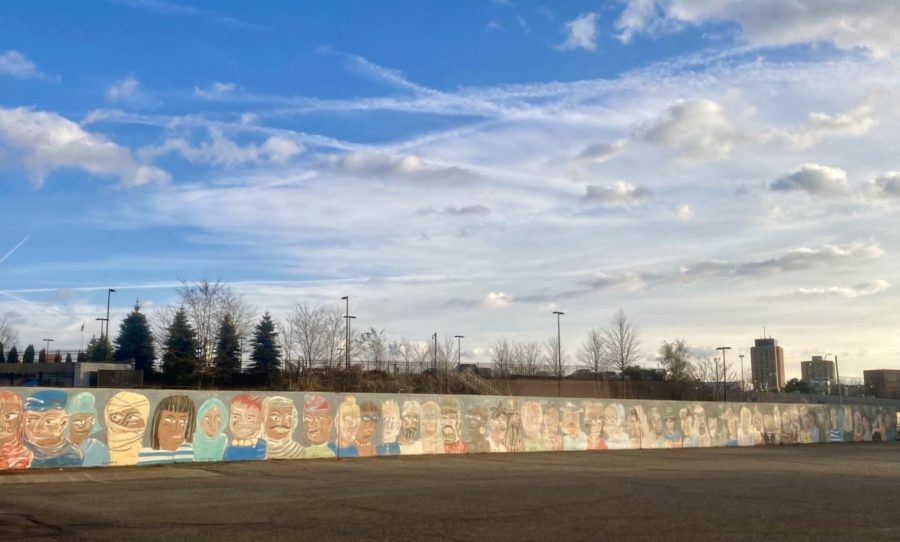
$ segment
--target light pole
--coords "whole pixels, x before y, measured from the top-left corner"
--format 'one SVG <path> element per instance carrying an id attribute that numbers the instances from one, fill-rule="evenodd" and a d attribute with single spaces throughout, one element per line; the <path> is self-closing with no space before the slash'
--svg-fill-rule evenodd
<path id="1" fill-rule="evenodd" d="M 108 288 L 108 298 L 106 318 L 105 323 L 106 321 L 106 337 L 108 340 L 109 330 L 109 326 L 110 306 L 111 294 L 117 291 L 112 288 Z"/>
<path id="2" fill-rule="evenodd" d="M 559 311 L 555 311 L 553 312 L 557 317 L 558 336 L 557 355 L 557 377 L 558 397 L 561 397 L 561 378 L 562 374 L 561 357 L 561 348 L 560 317 L 566 313 Z"/>
<path id="3" fill-rule="evenodd" d="M 48 362 L 50 358 L 50 349 L 49 351 L 50 346 L 50 342 L 54 342 L 54 339 L 50 338 L 41 339 L 46 342 L 45 357 L 45 362 Z"/>
<path id="4" fill-rule="evenodd" d="M 838 356 L 834 353 L 835 361 L 836 377 L 839 399 L 839 404 L 841 405 L 843 404 L 842 391 L 841 387 L 839 369 L 838 360 Z M 826 358 L 833 354 L 827 354 L 822 357 Z"/>
<path id="5" fill-rule="evenodd" d="M 742 400 L 746 403 L 746 393 L 743 363 L 745 355 L 741 353 L 739 356 L 741 364 L 741 380 Z"/>
<path id="6" fill-rule="evenodd" d="M 346 304 L 345 314 L 344 317 L 346 321 L 345 353 L 345 369 L 349 370 L 350 366 L 349 352 L 350 330 L 349 305 L 349 296 L 343 296 L 340 300 L 345 300 Z"/>
<path id="7" fill-rule="evenodd" d="M 435 372 L 435 376 L 437 376 L 437 334 L 436 332 L 432 334 L 433 346 L 433 371 Z"/>
<path id="8" fill-rule="evenodd" d="M 459 372 L 461 365 L 461 339 L 465 337 L 461 335 L 457 335 L 454 337 L 458 339 L 458 360 L 457 369 Z"/>
<path id="9" fill-rule="evenodd" d="M 723 376 L 723 402 L 727 402 L 727 367 L 725 357 L 725 352 L 732 348 L 728 346 L 722 346 L 715 349 L 722 352 Z"/>
<path id="10" fill-rule="evenodd" d="M 97 321 L 100 321 L 101 325 L 101 334 L 100 347 L 103 353 L 103 360 L 95 360 L 98 361 L 105 361 L 107 356 L 106 355 L 106 342 L 104 339 L 103 328 L 104 330 L 104 322 L 108 322 L 108 318 L 96 318 Z M 89 361 L 96 361 L 94 360 L 86 360 Z"/>

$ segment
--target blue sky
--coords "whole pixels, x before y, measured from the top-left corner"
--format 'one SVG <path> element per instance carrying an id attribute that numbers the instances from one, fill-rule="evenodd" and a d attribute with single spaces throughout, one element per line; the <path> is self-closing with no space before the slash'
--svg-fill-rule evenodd
<path id="1" fill-rule="evenodd" d="M 264 3 L 122 0 L 78 3 L 4 3 L 0 13 L 0 260 L 0 315 L 15 325 L 24 344 L 52 333 L 62 347 L 80 345 L 80 324 L 104 313 L 105 288 L 115 286 L 114 318 L 121 318 L 138 297 L 148 311 L 173 302 L 178 279 L 229 281 L 261 310 L 282 314 L 296 303 L 326 304 L 351 293 L 361 325 L 383 328 L 389 336 L 427 339 L 432 332 L 467 335 L 465 356 L 484 363 L 498 337 L 542 339 L 554 330 L 551 310 L 566 309 L 565 341 L 573 353 L 586 332 L 621 306 L 642 326 L 647 359 L 661 340 L 683 337 L 701 354 L 725 342 L 745 353 L 764 325 L 788 350 L 789 374 L 799 373 L 799 361 L 824 352 L 841 353 L 843 372 L 895 365 L 900 351 L 900 317 L 894 314 L 900 189 L 897 137 L 900 40 L 892 28 L 900 13 L 891 0 L 776 2 L 638 0 L 549 3 L 516 1 Z"/>

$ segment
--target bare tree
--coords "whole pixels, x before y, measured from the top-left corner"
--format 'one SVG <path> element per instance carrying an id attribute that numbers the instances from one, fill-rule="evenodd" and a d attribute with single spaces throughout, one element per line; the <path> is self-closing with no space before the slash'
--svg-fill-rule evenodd
<path id="1" fill-rule="evenodd" d="M 442 342 L 439 346 L 439 359 L 440 359 L 444 370 L 448 370 L 452 367 L 456 366 L 458 358 L 457 353 L 457 348 L 458 342 L 454 337 L 445 335 Z"/>
<path id="2" fill-rule="evenodd" d="M 233 292 L 229 286 L 219 281 L 213 282 L 206 280 L 195 282 L 188 282 L 183 280 L 177 290 L 180 300 L 180 305 L 184 307 L 196 334 L 200 357 L 206 366 L 211 365 L 215 343 L 215 334 L 219 323 L 225 314 L 229 314 L 234 322 L 238 337 L 245 337 L 252 328 L 255 316 L 255 312 L 242 295 Z"/>
<path id="3" fill-rule="evenodd" d="M 327 336 L 328 318 L 325 310 L 321 307 L 315 308 L 302 304 L 298 304 L 290 312 L 286 318 L 294 338 L 299 369 L 314 367 L 315 362 L 324 359 L 327 347 Z"/>
<path id="4" fill-rule="evenodd" d="M 613 315 L 607 325 L 602 331 L 602 337 L 605 344 L 605 361 L 607 365 L 621 372 L 625 371 L 630 366 L 636 365 L 640 357 L 641 349 L 641 341 L 638 328 L 622 309 L 618 309 Z"/>
<path id="5" fill-rule="evenodd" d="M 154 343 L 161 346 L 166 344 L 168 337 L 168 331 L 174 319 L 174 316 L 177 311 L 176 307 L 168 305 L 160 305 L 155 307 L 149 318 Z M 156 353 L 161 356 L 164 352 L 160 351 Z"/>
<path id="6" fill-rule="evenodd" d="M 422 371 L 422 367 L 418 366 L 420 345 L 404 337 L 399 342 L 399 361 L 404 364 L 404 369 L 406 373 Z"/>
<path id="7" fill-rule="evenodd" d="M 661 366 L 668 372 L 668 380 L 675 382 L 686 382 L 694 379 L 694 368 L 690 360 L 690 352 L 685 340 L 680 338 L 672 341 L 662 341 L 657 353 L 657 360 Z"/>
<path id="8" fill-rule="evenodd" d="M 732 362 L 728 362 L 723 366 L 720 358 L 716 357 L 712 358 L 706 358 L 698 361 L 695 365 L 694 369 L 696 376 L 700 381 L 711 385 L 714 392 L 717 396 L 721 393 L 723 380 L 724 382 L 731 373 Z"/>
<path id="9" fill-rule="evenodd" d="M 513 373 L 514 364 L 513 347 L 510 341 L 506 338 L 500 338 L 494 342 L 491 348 L 491 358 L 494 368 L 498 375 L 503 377 L 508 376 Z"/>
<path id="10" fill-rule="evenodd" d="M 544 344 L 544 348 L 543 359 L 546 372 L 553 376 L 565 376 L 567 369 L 569 363 L 568 354 L 565 346 L 560 344 L 557 336 L 552 336 L 547 338 Z"/>
<path id="11" fill-rule="evenodd" d="M 387 339 L 385 335 L 384 330 L 378 331 L 371 327 L 367 331 L 363 332 L 359 335 L 358 350 L 363 361 L 367 363 L 371 360 L 375 370 L 383 370 L 382 366 L 387 357 Z"/>
<path id="12" fill-rule="evenodd" d="M 431 366 L 432 362 L 432 341 L 428 341 L 427 343 L 413 343 L 414 347 L 413 353 L 416 357 L 416 363 L 419 372 L 423 372 L 427 368 Z"/>
<path id="13" fill-rule="evenodd" d="M 291 380 L 296 380 L 299 376 L 299 365 L 297 362 L 297 346 L 296 335 L 292 319 L 288 317 L 278 322 L 279 338 L 281 342 L 284 368 L 290 376 Z"/>
<path id="14" fill-rule="evenodd" d="M 0 343 L 7 349 L 15 346 L 18 340 L 18 333 L 11 321 L 4 316 L 0 314 Z"/>
<path id="15" fill-rule="evenodd" d="M 577 356 L 580 366 L 596 374 L 606 370 L 608 368 L 607 359 L 605 355 L 606 346 L 602 332 L 598 329 L 591 329 L 579 349 Z"/>
<path id="16" fill-rule="evenodd" d="M 537 341 L 516 342 L 513 349 L 515 373 L 526 376 L 534 376 L 539 374 L 542 363 L 542 349 L 541 344 Z"/>

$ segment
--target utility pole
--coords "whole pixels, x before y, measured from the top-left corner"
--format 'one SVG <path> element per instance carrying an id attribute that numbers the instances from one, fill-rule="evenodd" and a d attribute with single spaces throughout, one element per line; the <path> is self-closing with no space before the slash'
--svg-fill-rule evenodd
<path id="1" fill-rule="evenodd" d="M 106 335 L 107 341 L 109 336 L 109 328 L 110 306 L 111 294 L 117 291 L 112 288 L 108 288 L 108 299 L 106 317 Z"/>
<path id="2" fill-rule="evenodd" d="M 739 356 L 741 364 L 741 380 L 742 400 L 746 403 L 746 393 L 744 373 L 744 368 L 743 363 L 745 355 L 741 353 Z"/>
<path id="3" fill-rule="evenodd" d="M 723 379 L 723 402 L 727 402 L 727 367 L 725 358 L 725 354 L 726 350 L 730 350 L 732 348 L 729 346 L 722 346 L 715 349 L 722 351 Z"/>
<path id="4" fill-rule="evenodd" d="M 561 348 L 560 317 L 566 313 L 559 311 L 554 311 L 553 314 L 557 315 L 558 338 L 557 353 L 557 377 L 558 397 L 561 397 L 561 379 L 562 375 L 561 354 Z"/>
<path id="5" fill-rule="evenodd" d="M 461 339 L 465 337 L 461 335 L 457 335 L 454 337 L 458 339 L 458 359 L 457 370 L 460 370 L 461 364 Z"/>

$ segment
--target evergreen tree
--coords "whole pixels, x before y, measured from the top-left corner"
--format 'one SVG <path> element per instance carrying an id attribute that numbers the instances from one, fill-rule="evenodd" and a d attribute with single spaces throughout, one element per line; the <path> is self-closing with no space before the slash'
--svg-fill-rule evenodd
<path id="1" fill-rule="evenodd" d="M 38 362 L 41 363 L 46 363 L 47 361 L 47 354 L 46 350 L 42 348 L 39 352 L 38 357 Z"/>
<path id="2" fill-rule="evenodd" d="M 35 350 L 33 345 L 29 344 L 26 348 L 23 354 L 23 363 L 34 363 L 35 359 Z"/>
<path id="3" fill-rule="evenodd" d="M 8 352 L 6 360 L 7 360 L 7 363 L 19 363 L 19 358 L 17 349 L 14 345 Z"/>
<path id="4" fill-rule="evenodd" d="M 133 311 L 122 321 L 118 336 L 115 340 L 115 349 L 114 360 L 119 361 L 134 360 L 134 369 L 143 371 L 145 378 L 153 373 L 153 362 L 156 356 L 152 335 L 146 316 L 140 312 L 140 305 L 136 304 Z"/>
<path id="5" fill-rule="evenodd" d="M 111 350 L 108 341 L 106 337 L 99 339 L 94 336 L 93 335 L 87 346 L 86 353 L 86 360 L 95 362 L 110 361 L 111 359 Z"/>
<path id="6" fill-rule="evenodd" d="M 216 377 L 219 382 L 225 384 L 232 384 L 241 371 L 240 347 L 238 334 L 231 314 L 225 314 L 220 323 L 217 335 L 217 339 L 216 348 L 214 354 L 214 360 L 216 372 Z"/>
<path id="7" fill-rule="evenodd" d="M 5 359 L 5 354 L 4 345 L 1 341 L 0 344 L 0 362 L 4 361 Z"/>
<path id="8" fill-rule="evenodd" d="M 167 336 L 163 358 L 163 372 L 170 383 L 182 385 L 188 383 L 198 370 L 198 358 L 195 332 L 189 323 L 183 306 L 175 314 L 172 322 L 167 331 Z"/>
<path id="9" fill-rule="evenodd" d="M 71 363 L 73 362 L 72 357 L 70 352 L 67 352 L 65 359 L 66 364 L 67 363 Z"/>
<path id="10" fill-rule="evenodd" d="M 264 383 L 274 387 L 280 380 L 280 348 L 276 341 L 278 334 L 275 330 L 275 323 L 267 311 L 255 329 L 251 341 L 252 351 L 250 372 L 258 383 Z"/>
<path id="11" fill-rule="evenodd" d="M 81 351 L 79 351 L 77 355 L 77 362 L 81 363 L 86 361 L 86 356 L 85 352 Z"/>
<path id="12" fill-rule="evenodd" d="M 59 363 L 62 361 L 61 351 L 57 350 L 54 356 L 54 362 Z"/>

